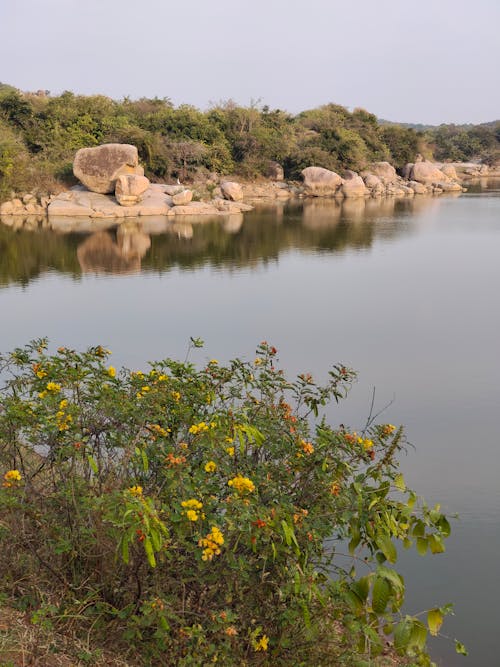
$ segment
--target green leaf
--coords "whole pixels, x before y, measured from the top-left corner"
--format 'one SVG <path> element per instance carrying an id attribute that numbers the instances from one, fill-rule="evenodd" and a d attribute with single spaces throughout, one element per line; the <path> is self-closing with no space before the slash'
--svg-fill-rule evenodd
<path id="1" fill-rule="evenodd" d="M 364 577 L 356 581 L 351 584 L 351 589 L 357 594 L 361 601 L 365 602 L 368 596 L 369 590 L 369 577 Z"/>
<path id="2" fill-rule="evenodd" d="M 399 592 L 404 592 L 405 588 L 404 580 L 402 576 L 396 571 L 385 566 L 382 565 L 378 567 L 377 572 L 378 576 L 386 578 L 391 584 L 393 588 Z"/>
<path id="3" fill-rule="evenodd" d="M 386 535 L 379 534 L 376 539 L 377 546 L 384 555 L 389 562 L 395 563 L 397 559 L 397 550 L 390 537 Z"/>
<path id="4" fill-rule="evenodd" d="M 89 464 L 93 472 L 97 475 L 98 473 L 98 467 L 96 462 L 94 458 L 89 454 L 87 457 Z"/>
<path id="5" fill-rule="evenodd" d="M 122 538 L 121 545 L 121 549 L 122 559 L 125 564 L 129 564 L 129 552 L 128 537 L 129 536 L 125 535 Z"/>
<path id="6" fill-rule="evenodd" d="M 411 632 L 411 625 L 406 618 L 398 623 L 395 629 L 394 634 L 394 646 L 399 655 L 404 655 L 408 646 L 409 641 Z"/>
<path id="7" fill-rule="evenodd" d="M 406 486 L 403 474 L 398 474 L 394 479 L 394 484 L 397 489 L 402 492 L 406 492 Z"/>
<path id="8" fill-rule="evenodd" d="M 443 615 L 439 609 L 433 609 L 428 612 L 427 617 L 428 626 L 430 631 L 431 635 L 436 636 L 441 628 L 443 621 Z"/>
<path id="9" fill-rule="evenodd" d="M 149 537 L 146 537 L 143 543 L 147 559 L 150 566 L 150 567 L 155 568 L 156 566 L 156 559 L 155 559 L 153 547 L 151 541 Z"/>
<path id="10" fill-rule="evenodd" d="M 422 537 L 418 537 L 416 543 L 417 552 L 422 556 L 426 555 L 428 546 L 428 542 L 427 538 Z"/>
<path id="11" fill-rule="evenodd" d="M 144 449 L 141 450 L 141 455 L 142 459 L 143 467 L 144 472 L 148 472 L 149 468 L 149 463 L 147 455 Z"/>
<path id="12" fill-rule="evenodd" d="M 451 532 L 451 527 L 447 519 L 444 515 L 442 515 L 437 523 L 437 525 L 441 531 L 444 537 L 449 537 L 449 536 Z"/>
<path id="13" fill-rule="evenodd" d="M 466 647 L 460 642 L 457 640 L 455 640 L 455 649 L 457 654 L 461 654 L 462 655 L 467 656 L 468 654 Z"/>
<path id="14" fill-rule="evenodd" d="M 372 596 L 372 609 L 378 614 L 384 613 L 391 593 L 391 587 L 387 579 L 382 577 L 377 577 L 374 582 Z"/>
<path id="15" fill-rule="evenodd" d="M 421 652 L 425 648 L 427 637 L 427 629 L 421 621 L 414 619 L 411 628 L 409 641 L 409 645 L 418 648 Z"/>
<path id="16" fill-rule="evenodd" d="M 445 547 L 438 535 L 430 535 L 428 539 L 430 549 L 432 554 L 441 553 L 445 552 Z"/>

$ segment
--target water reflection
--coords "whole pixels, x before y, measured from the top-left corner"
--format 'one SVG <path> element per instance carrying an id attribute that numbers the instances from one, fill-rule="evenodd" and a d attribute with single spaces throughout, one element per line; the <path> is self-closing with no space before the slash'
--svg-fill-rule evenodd
<path id="1" fill-rule="evenodd" d="M 166 272 L 173 267 L 192 268 L 208 264 L 219 267 L 240 268 L 275 260 L 284 252 L 291 249 L 312 249 L 317 252 L 339 253 L 349 248 L 360 249 L 369 248 L 377 237 L 392 237 L 410 233 L 410 227 L 400 223 L 425 209 L 441 206 L 442 198 L 415 197 L 410 199 L 348 200 L 343 202 L 321 199 L 263 205 L 245 216 L 240 214 L 208 219 L 204 217 L 173 222 L 164 216 L 140 218 L 117 225 L 115 220 L 76 218 L 41 219 L 7 216 L 1 217 L 0 234 L 0 285 L 15 283 L 26 284 L 48 270 L 76 276 L 87 273 L 127 274 L 142 271 Z"/>

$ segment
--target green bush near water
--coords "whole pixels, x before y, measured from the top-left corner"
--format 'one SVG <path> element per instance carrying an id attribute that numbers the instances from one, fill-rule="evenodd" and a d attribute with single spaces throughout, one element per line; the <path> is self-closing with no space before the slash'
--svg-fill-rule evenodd
<path id="1" fill-rule="evenodd" d="M 51 356 L 43 339 L 0 358 L 4 385 L 0 394 L 0 572 L 0 594 L 12 604 L 29 611 L 35 624 L 92 638 L 96 646 L 111 646 L 134 665 L 379 665 L 390 639 L 403 664 L 431 665 L 426 649 L 427 633 L 437 634 L 448 608 L 432 609 L 423 620 L 401 613 L 406 586 L 394 567 L 397 557 L 396 543 L 439 554 L 451 528 L 438 507 L 428 509 L 405 484 L 396 457 L 405 444 L 402 428 L 371 422 L 359 435 L 342 426 L 334 430 L 319 413 L 323 405 L 343 399 L 355 374 L 339 364 L 331 369 L 327 384 L 319 387 L 307 373 L 289 381 L 277 367 L 276 350 L 263 341 L 253 362 L 234 360 L 223 366 L 213 359 L 203 368 L 169 359 L 152 364 L 147 371 L 118 371 L 107 362 L 109 351 L 97 346 L 83 353 L 61 348 Z"/>

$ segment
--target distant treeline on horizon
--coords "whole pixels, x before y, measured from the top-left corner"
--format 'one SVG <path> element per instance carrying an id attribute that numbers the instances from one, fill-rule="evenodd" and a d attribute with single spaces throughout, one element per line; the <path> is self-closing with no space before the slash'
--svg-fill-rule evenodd
<path id="1" fill-rule="evenodd" d="M 400 169 L 420 152 L 426 158 L 442 161 L 480 161 L 492 165 L 500 160 L 500 121 L 475 125 L 412 126 L 380 120 L 373 114 L 361 108 L 349 112 L 345 107 L 332 103 L 294 115 L 281 110 L 258 105 L 243 107 L 230 100 L 219 103 L 204 111 L 189 105 L 174 106 L 168 98 L 151 98 L 114 100 L 102 95 L 82 96 L 68 91 L 53 97 L 46 91 L 22 92 L 12 86 L 0 83 L 0 198 L 12 193 L 37 189 L 51 192 L 73 183 L 72 162 L 75 153 L 79 148 L 114 142 L 136 144 L 147 176 L 154 181 L 176 178 L 191 179 L 211 173 L 232 174 L 248 179 L 268 175 L 271 162 L 278 162 L 283 166 L 286 178 L 297 179 L 304 167 L 316 165 L 341 173 L 346 169 L 361 171 L 371 162 L 385 160 Z"/>

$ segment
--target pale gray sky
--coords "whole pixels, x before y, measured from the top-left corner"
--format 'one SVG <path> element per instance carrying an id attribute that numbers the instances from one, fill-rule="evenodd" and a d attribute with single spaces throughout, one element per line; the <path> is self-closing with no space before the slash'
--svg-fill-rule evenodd
<path id="1" fill-rule="evenodd" d="M 55 95 L 67 89 L 82 94 L 102 93 L 114 98 L 169 97 L 175 104 L 189 103 L 205 110 L 210 102 L 231 98 L 244 105 L 260 99 L 263 104 L 296 112 L 332 101 L 351 108 L 361 106 L 383 118 L 408 122 L 482 122 L 500 118 L 500 0 L 421 0 L 414 2 L 399 0 L 252 0 L 183 0 L 0 0 L 0 80 L 25 90 L 48 89 Z"/>

